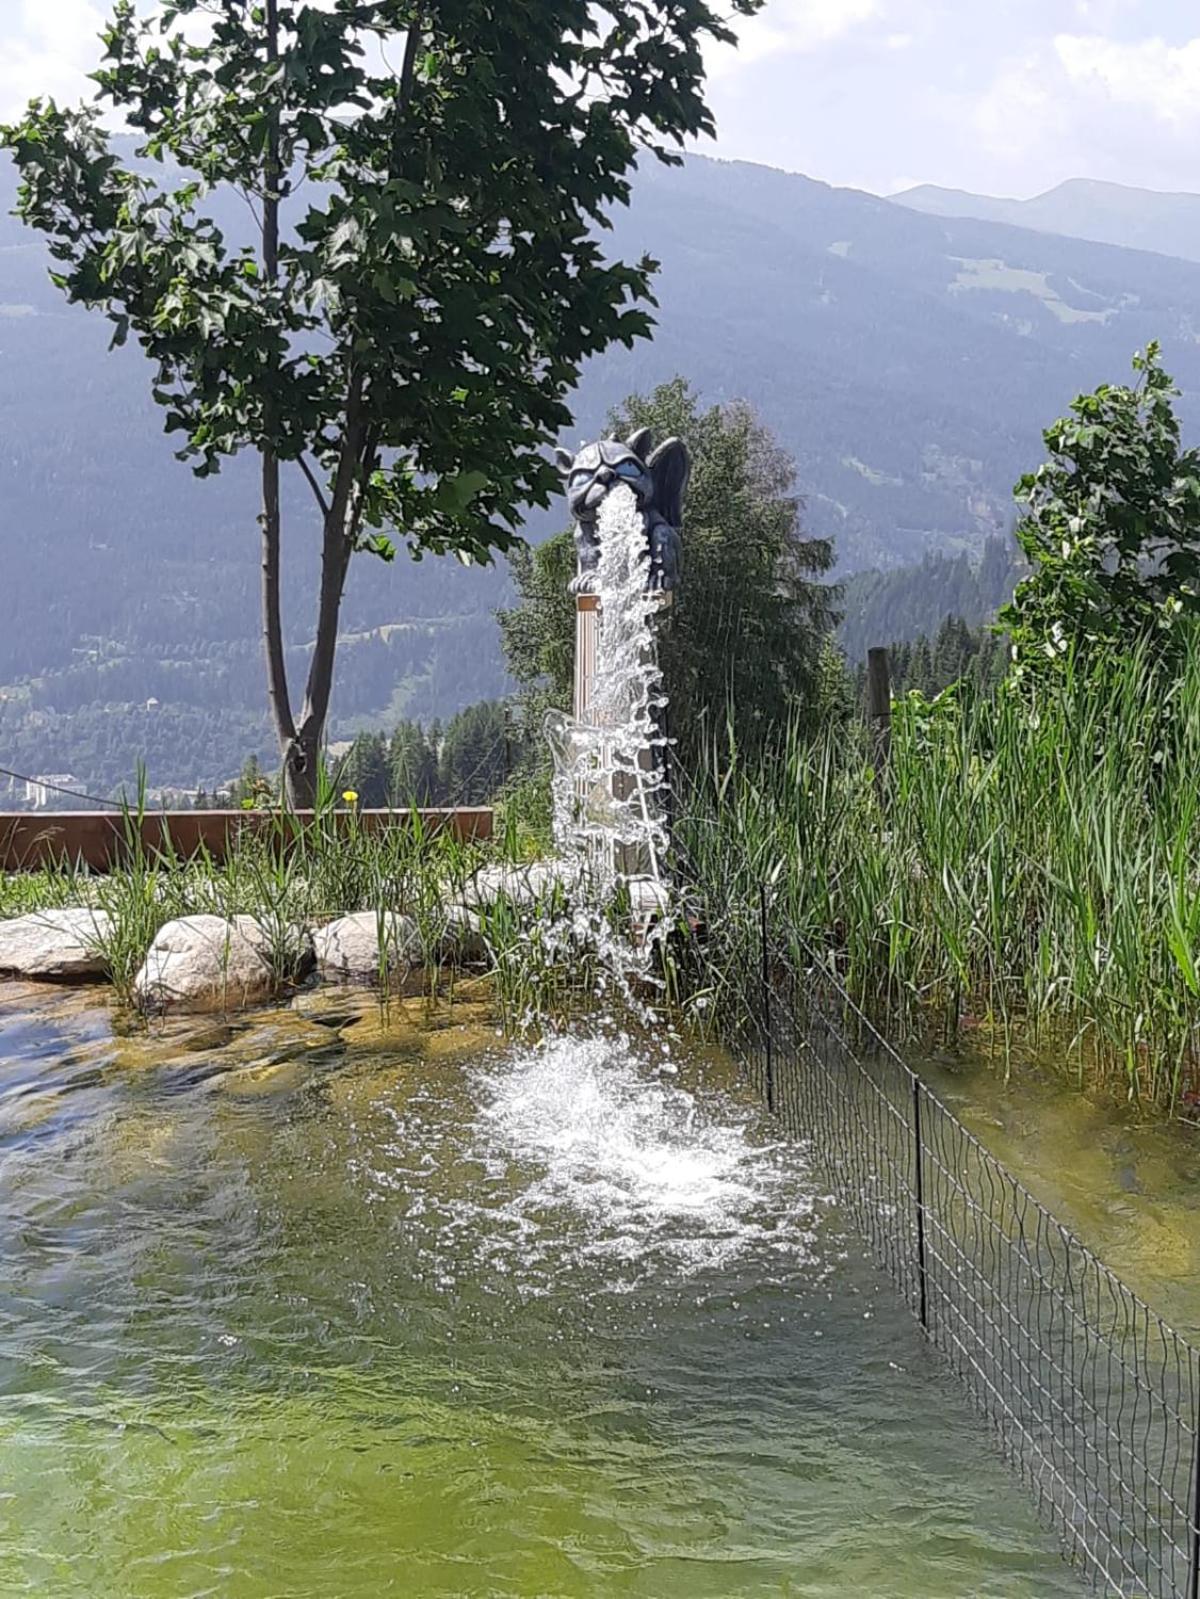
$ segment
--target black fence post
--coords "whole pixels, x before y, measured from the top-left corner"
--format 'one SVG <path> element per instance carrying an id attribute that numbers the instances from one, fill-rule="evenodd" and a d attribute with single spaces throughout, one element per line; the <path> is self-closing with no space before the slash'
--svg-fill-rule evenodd
<path id="1" fill-rule="evenodd" d="M 775 1081 L 771 1005 L 768 912 L 768 901 L 766 885 L 760 884 L 760 895 L 761 981 L 762 985 L 766 1099 L 768 1112 L 775 1113 Z"/>
<path id="2" fill-rule="evenodd" d="M 919 1302 L 919 1317 L 922 1328 L 928 1331 L 928 1297 L 923 1160 L 922 1120 L 921 1116 L 922 1088 L 920 1080 L 913 1076 L 913 1118 L 915 1177 L 915 1192 L 917 1235 L 917 1255 Z"/>
<path id="3" fill-rule="evenodd" d="M 1192 1497 L 1187 1599 L 1200 1599 L 1200 1408 L 1198 1408 L 1194 1424 L 1196 1429 L 1194 1437 L 1192 1475 Z"/>

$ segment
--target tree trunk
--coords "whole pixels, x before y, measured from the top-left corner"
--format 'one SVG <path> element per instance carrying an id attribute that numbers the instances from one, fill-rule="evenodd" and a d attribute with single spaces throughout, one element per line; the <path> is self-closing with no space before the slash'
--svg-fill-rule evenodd
<path id="1" fill-rule="evenodd" d="M 272 442 L 274 416 L 269 400 L 266 409 L 266 442 L 261 452 L 262 506 L 262 614 L 270 712 L 280 754 L 283 795 L 290 809 L 311 809 L 316 797 L 317 751 L 298 738 L 287 679 L 280 596 L 280 462 Z M 262 207 L 262 262 L 264 282 L 274 286 L 278 279 L 279 215 L 281 181 L 278 115 L 272 114 L 265 155 Z M 277 0 L 266 0 L 266 58 L 273 65 L 278 59 L 278 23 Z"/>
<path id="2" fill-rule="evenodd" d="M 301 463 L 321 510 L 323 522 L 322 565 L 316 638 L 299 719 L 293 716 L 287 680 L 279 596 L 279 460 L 269 445 L 263 451 L 263 613 L 271 713 L 280 750 L 285 801 L 291 810 L 315 809 L 319 784 L 321 749 L 332 689 L 340 609 L 349 562 L 357 540 L 366 486 L 377 460 L 378 435 L 364 420 L 364 378 L 352 366 L 348 373 L 345 420 L 334 483 L 327 502 L 302 458 Z M 279 201 L 282 180 L 278 120 L 273 116 L 267 142 L 262 226 L 264 279 L 273 284 L 278 280 Z M 398 104 L 400 111 L 411 98 L 419 30 L 415 25 L 408 28 Z M 278 60 L 277 0 L 266 0 L 267 60 Z M 272 436 L 271 415 L 267 414 L 267 439 Z"/>
<path id="3" fill-rule="evenodd" d="M 350 374 L 341 449 L 331 496 L 323 518 L 322 560 L 317 630 L 297 732 L 297 748 L 303 755 L 309 782 L 295 791 L 307 794 L 306 807 L 315 801 L 318 759 L 331 697 L 341 602 L 361 510 L 363 482 L 370 471 L 375 444 L 362 416 L 362 379 L 358 373 Z"/>

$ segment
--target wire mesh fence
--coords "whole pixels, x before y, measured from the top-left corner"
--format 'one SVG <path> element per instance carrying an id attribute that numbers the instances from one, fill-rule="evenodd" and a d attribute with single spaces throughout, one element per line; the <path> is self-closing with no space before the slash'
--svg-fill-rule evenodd
<path id="1" fill-rule="evenodd" d="M 1200 1357 L 1040 1204 L 924 1085 L 849 999 L 829 965 L 800 943 L 769 940 L 764 919 L 761 971 L 741 973 L 747 1003 L 738 1044 L 748 1074 L 770 1109 L 811 1146 L 814 1164 L 976 1403 L 996 1429 L 1002 1448 L 1029 1485 L 1041 1511 L 1065 1536 L 1067 1549 L 1106 1594 L 1200 1599 L 1200 1476 L 1197 1463 Z"/>

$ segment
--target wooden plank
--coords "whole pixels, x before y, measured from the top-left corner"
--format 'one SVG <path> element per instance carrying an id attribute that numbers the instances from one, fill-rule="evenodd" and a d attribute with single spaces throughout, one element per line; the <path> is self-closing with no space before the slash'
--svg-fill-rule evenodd
<path id="1" fill-rule="evenodd" d="M 102 812 L 0 812 L 0 871 L 32 870 L 66 862 L 100 872 L 109 870 L 128 854 L 129 828 L 138 828 L 137 818 Z M 148 812 L 140 819 L 141 843 L 151 852 L 169 848 L 185 859 L 206 850 L 216 861 L 225 859 L 232 840 L 243 834 L 276 833 L 285 843 L 314 818 L 311 812 L 283 814 L 267 811 L 220 810 L 216 811 Z M 418 814 L 425 829 L 436 832 L 448 827 L 462 840 L 485 840 L 492 837 L 495 817 L 492 807 L 422 808 Z M 353 818 L 367 833 L 411 825 L 411 811 L 364 810 L 357 813 L 338 811 L 329 813 L 335 827 L 347 827 Z"/>

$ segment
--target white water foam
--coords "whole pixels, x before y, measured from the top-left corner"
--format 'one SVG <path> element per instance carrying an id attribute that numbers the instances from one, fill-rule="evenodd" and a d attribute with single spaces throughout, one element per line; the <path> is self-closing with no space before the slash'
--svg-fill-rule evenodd
<path id="1" fill-rule="evenodd" d="M 520 1170 L 520 1189 L 504 1208 L 526 1238 L 543 1229 L 582 1258 L 604 1259 L 661 1273 L 664 1264 L 689 1273 L 723 1265 L 750 1249 L 806 1257 L 816 1209 L 802 1153 L 795 1145 L 768 1142 L 755 1116 L 720 1092 L 699 1097 L 676 1083 L 669 1059 L 638 1052 L 629 1038 L 617 1037 L 555 1037 L 479 1074 L 478 1137 L 492 1164 Z"/>

